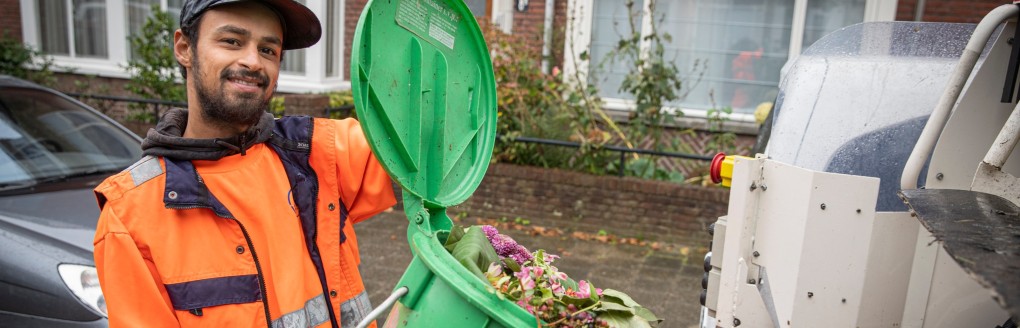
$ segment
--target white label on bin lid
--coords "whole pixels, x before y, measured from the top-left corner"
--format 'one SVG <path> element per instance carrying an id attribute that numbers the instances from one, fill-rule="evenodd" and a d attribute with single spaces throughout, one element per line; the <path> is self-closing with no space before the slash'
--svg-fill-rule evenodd
<path id="1" fill-rule="evenodd" d="M 399 25 L 417 35 L 437 45 L 442 45 L 452 50 L 455 43 L 455 37 L 461 16 L 440 0 L 402 0 L 398 6 L 395 19 Z"/>

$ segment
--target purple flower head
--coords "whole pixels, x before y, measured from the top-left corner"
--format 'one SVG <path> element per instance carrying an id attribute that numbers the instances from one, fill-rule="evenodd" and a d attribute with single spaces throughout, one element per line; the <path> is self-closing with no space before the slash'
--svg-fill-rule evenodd
<path id="1" fill-rule="evenodd" d="M 487 238 L 491 241 L 494 236 L 498 234 L 498 230 L 494 227 L 490 225 L 485 225 L 480 229 L 482 229 Z"/>
<path id="2" fill-rule="evenodd" d="M 490 241 L 499 256 L 508 257 L 517 251 L 518 244 L 514 240 L 508 236 L 501 234 L 495 234 L 490 240 Z"/>
<path id="3" fill-rule="evenodd" d="M 509 257 L 519 264 L 523 264 L 522 265 L 533 258 L 532 254 L 524 247 L 520 245 L 517 245 L 517 248 L 510 254 L 505 257 Z"/>
<path id="4" fill-rule="evenodd" d="M 510 258 L 519 264 L 523 264 L 534 257 L 530 253 L 525 247 L 518 244 L 509 236 L 501 234 L 495 234 L 490 239 L 490 243 L 492 244 L 498 255 L 504 258 Z"/>

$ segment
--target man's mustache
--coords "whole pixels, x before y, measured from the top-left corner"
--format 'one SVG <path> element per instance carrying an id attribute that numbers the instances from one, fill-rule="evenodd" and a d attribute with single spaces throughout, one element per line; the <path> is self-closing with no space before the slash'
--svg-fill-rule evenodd
<path id="1" fill-rule="evenodd" d="M 221 79 L 249 79 L 256 80 L 258 84 L 261 88 L 265 89 L 268 84 L 269 80 L 268 76 L 259 72 L 249 70 L 241 69 L 232 69 L 226 68 L 221 73 Z"/>

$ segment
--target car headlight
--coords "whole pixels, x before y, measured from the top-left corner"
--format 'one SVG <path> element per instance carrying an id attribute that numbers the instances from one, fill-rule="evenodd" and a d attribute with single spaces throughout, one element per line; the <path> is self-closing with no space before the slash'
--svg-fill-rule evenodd
<path id="1" fill-rule="evenodd" d="M 101 289 L 97 271 L 95 267 L 89 266 L 70 264 L 59 264 L 58 269 L 59 273 L 64 283 L 80 301 L 92 310 L 103 317 L 107 317 L 107 309 L 106 302 Z"/>

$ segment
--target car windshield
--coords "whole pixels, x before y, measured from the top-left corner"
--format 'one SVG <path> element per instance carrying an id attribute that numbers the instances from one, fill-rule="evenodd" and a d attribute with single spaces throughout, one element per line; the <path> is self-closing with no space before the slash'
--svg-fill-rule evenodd
<path id="1" fill-rule="evenodd" d="M 93 112 L 74 102 L 44 90 L 15 87 L 0 88 L 0 190 L 6 190 L 82 176 L 116 172 L 128 166 L 141 157 L 141 151 L 138 140 L 130 134 Z"/>

